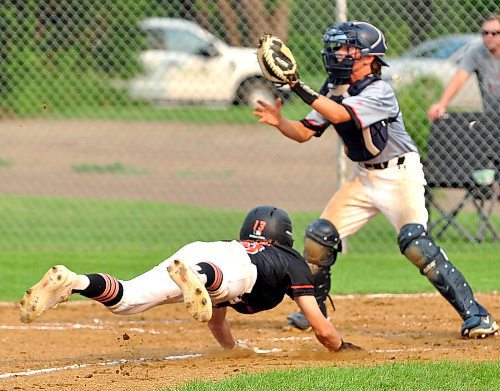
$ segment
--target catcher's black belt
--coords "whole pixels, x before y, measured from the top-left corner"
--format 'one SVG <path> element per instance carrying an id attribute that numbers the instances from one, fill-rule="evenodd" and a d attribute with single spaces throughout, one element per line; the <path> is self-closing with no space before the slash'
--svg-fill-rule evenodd
<path id="1" fill-rule="evenodd" d="M 384 169 L 390 167 L 397 166 L 403 164 L 405 160 L 405 156 L 401 156 L 389 160 L 384 162 L 371 164 L 367 163 L 360 163 L 361 166 L 367 169 Z"/>

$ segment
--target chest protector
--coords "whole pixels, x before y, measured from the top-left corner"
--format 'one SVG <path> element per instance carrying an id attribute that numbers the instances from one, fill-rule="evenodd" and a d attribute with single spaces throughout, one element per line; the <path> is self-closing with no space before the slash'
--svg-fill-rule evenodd
<path id="1" fill-rule="evenodd" d="M 345 154 L 353 161 L 366 161 L 378 156 L 385 147 L 388 140 L 388 124 L 397 121 L 398 111 L 397 115 L 375 123 L 363 128 L 359 128 L 356 121 L 353 120 L 333 125 L 337 132 L 342 139 L 345 147 Z M 343 98 L 360 94 L 362 90 L 372 83 L 381 79 L 377 76 L 369 76 L 356 82 L 348 88 L 347 92 L 340 96 L 332 96 L 331 99 L 342 105 Z M 351 109 L 346 106 L 346 107 L 351 114 Z"/>

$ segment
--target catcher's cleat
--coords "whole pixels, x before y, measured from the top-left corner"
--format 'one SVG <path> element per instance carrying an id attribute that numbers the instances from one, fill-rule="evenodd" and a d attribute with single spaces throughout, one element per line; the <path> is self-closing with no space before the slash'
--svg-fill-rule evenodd
<path id="1" fill-rule="evenodd" d="M 282 327 L 284 331 L 309 332 L 312 331 L 312 327 L 307 320 L 304 315 L 301 311 L 296 311 L 288 316 L 287 319 L 289 323 Z M 326 318 L 329 322 L 331 318 L 327 316 Z"/>
<path id="2" fill-rule="evenodd" d="M 485 310 L 485 314 L 476 315 L 472 316 L 465 320 L 462 326 L 461 333 L 463 337 L 474 338 L 485 338 L 492 335 L 498 335 L 499 327 L 490 314 Z M 483 307 L 480 308 L 484 309 Z"/>
<path id="3" fill-rule="evenodd" d="M 287 320 L 289 320 L 289 323 L 283 327 L 284 330 L 289 331 L 310 331 L 313 329 L 312 328 L 302 312 L 301 311 L 297 311 L 287 316 Z"/>
<path id="4" fill-rule="evenodd" d="M 193 317 L 195 319 L 201 322 L 208 322 L 212 316 L 212 303 L 209 295 L 204 285 L 201 281 L 197 272 L 189 265 L 180 260 L 174 260 L 167 268 L 169 274 L 173 281 L 178 285 L 182 292 L 185 305 L 188 311 Z"/>
<path id="5" fill-rule="evenodd" d="M 73 272 L 61 265 L 57 265 L 48 270 L 40 281 L 25 292 L 23 299 L 19 302 L 20 312 L 20 320 L 26 323 L 30 323 L 44 313 L 47 308 L 55 308 L 59 303 L 66 302 L 69 298 L 72 292 L 72 288 L 77 279 L 77 274 Z"/>

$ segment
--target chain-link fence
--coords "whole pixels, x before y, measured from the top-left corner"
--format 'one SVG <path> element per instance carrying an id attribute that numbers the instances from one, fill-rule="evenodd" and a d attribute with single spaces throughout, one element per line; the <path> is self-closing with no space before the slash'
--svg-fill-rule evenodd
<path id="1" fill-rule="evenodd" d="M 280 89 L 262 80 L 255 55 L 259 36 L 265 32 L 282 36 L 295 53 L 302 78 L 317 89 L 325 78 L 320 51 L 324 29 L 335 22 L 337 7 L 334 1 L 278 0 L 175 0 L 44 0 L 4 0 L 0 5 L 0 199 L 3 222 L 0 243 L 3 248 L 46 245 L 48 237 L 56 249 L 77 241 L 85 249 L 86 235 L 101 244 L 114 243 L 110 236 L 120 236 L 129 247 L 141 239 L 148 245 L 161 247 L 166 240 L 178 245 L 194 239 L 215 240 L 213 226 L 227 226 L 227 235 L 236 236 L 240 220 L 248 209 L 259 204 L 273 204 L 289 210 L 296 219 L 298 237 L 306 223 L 317 216 L 336 189 L 337 141 L 333 131 L 302 146 L 285 138 L 272 128 L 258 124 L 249 107 L 257 98 L 272 99 L 280 95 L 284 100 L 284 113 L 288 118 L 301 119 L 310 109 L 284 89 Z M 408 130 L 425 155 L 431 126 L 426 116 L 427 107 L 436 100 L 455 69 L 456 58 L 467 44 L 479 38 L 483 13 L 499 11 L 495 1 L 447 1 L 441 0 L 374 2 L 348 0 L 347 18 L 372 22 L 384 31 L 389 48 L 387 78 L 396 88 Z M 383 251 L 388 244 L 397 252 L 396 235 L 381 218 L 360 236 L 359 251 Z M 466 193 L 466 187 L 440 183 L 434 197 L 446 210 Z M 478 221 L 477 207 L 470 201 L 455 220 L 475 238 Z M 470 113 L 482 107 L 477 87 L 471 87 L 455 106 Z M 484 206 L 492 228 L 483 229 L 484 243 L 473 251 L 492 250 L 491 231 L 498 227 L 498 214 Z M 457 250 L 469 239 L 452 223 L 441 238 L 453 241 Z M 117 224 L 110 228 L 99 219 L 105 215 Z M 194 226 L 207 232 L 202 238 L 194 234 Z M 462 151 L 450 149 L 439 153 L 454 155 Z M 488 201 L 496 203 L 497 193 L 489 193 Z"/>

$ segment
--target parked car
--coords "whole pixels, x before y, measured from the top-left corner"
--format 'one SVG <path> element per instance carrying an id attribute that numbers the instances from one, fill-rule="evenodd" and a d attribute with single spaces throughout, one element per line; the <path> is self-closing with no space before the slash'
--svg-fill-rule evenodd
<path id="1" fill-rule="evenodd" d="M 428 76 L 435 78 L 441 82 L 444 87 L 455 73 L 457 69 L 457 64 L 468 46 L 473 43 L 481 41 L 481 36 L 473 34 L 456 34 L 452 35 L 446 35 L 436 39 L 428 40 L 420 44 L 409 50 L 400 57 L 388 57 L 387 61 L 390 66 L 383 69 L 383 78 L 394 86 L 396 89 L 412 82 L 421 77 Z M 471 111 L 477 111 L 482 110 L 482 100 L 476 77 L 473 76 L 450 103 L 450 107 L 459 107 Z"/>
<path id="2" fill-rule="evenodd" d="M 226 105 L 231 104 L 253 104 L 258 99 L 273 101 L 278 95 L 285 99 L 292 95 L 288 87 L 278 89 L 275 85 L 263 79 L 256 56 L 256 49 L 248 47 L 236 47 L 228 45 L 195 23 L 187 20 L 174 18 L 149 18 L 139 24 L 140 30 L 146 34 L 148 48 L 140 54 L 140 60 L 145 71 L 131 82 L 130 91 L 133 97 L 156 102 L 195 103 Z"/>

